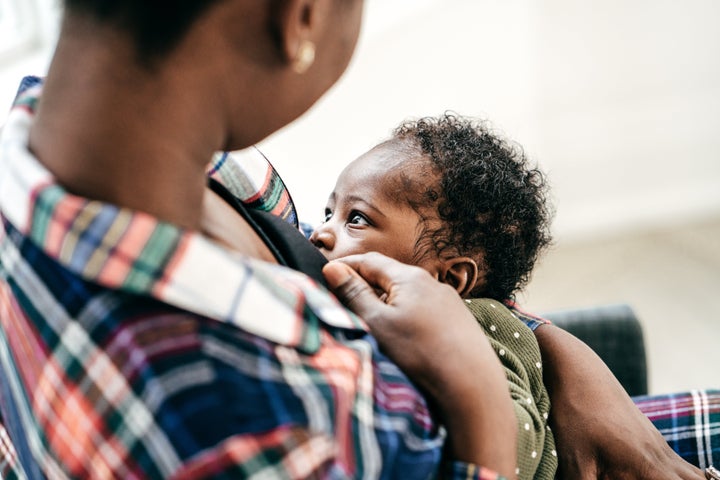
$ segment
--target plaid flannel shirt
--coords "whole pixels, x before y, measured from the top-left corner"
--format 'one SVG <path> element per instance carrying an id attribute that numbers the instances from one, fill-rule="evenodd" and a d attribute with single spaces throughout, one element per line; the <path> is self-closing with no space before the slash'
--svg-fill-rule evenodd
<path id="1" fill-rule="evenodd" d="M 143 213 L 68 194 L 28 150 L 26 141 L 42 86 L 36 83 L 20 94 L 4 128 L 0 145 L 0 209 L 3 225 L 0 235 L 0 412 L 0 472 L 4 478 L 248 478 L 428 478 L 441 474 L 455 478 L 498 479 L 497 474 L 482 467 L 441 459 L 445 433 L 432 418 L 424 399 L 395 365 L 382 355 L 363 323 L 308 277 L 290 269 L 239 256 L 194 231 L 184 230 Z M 261 156 L 218 154 L 209 172 L 248 204 L 296 221 L 291 201 L 278 176 Z"/>

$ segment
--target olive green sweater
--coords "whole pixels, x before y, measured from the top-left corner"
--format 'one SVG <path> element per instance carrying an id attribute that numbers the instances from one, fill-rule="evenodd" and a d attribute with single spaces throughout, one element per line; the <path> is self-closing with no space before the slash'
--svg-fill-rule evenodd
<path id="1" fill-rule="evenodd" d="M 550 400 L 542 380 L 542 362 L 538 344 L 532 331 L 505 306 L 501 303 L 490 299 L 472 299 L 466 301 L 470 310 L 481 325 L 504 368 L 513 402 L 518 423 L 518 478 L 523 480 L 544 479 L 550 480 L 554 479 L 557 466 L 557 457 L 553 435 L 547 423 L 550 409 Z"/>

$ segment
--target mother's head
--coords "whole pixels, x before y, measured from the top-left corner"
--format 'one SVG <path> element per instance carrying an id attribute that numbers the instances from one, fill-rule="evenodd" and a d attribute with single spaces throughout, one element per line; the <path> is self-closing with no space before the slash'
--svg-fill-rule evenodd
<path id="1" fill-rule="evenodd" d="M 235 114 L 236 134 L 226 149 L 238 149 L 252 144 L 298 117 L 335 83 L 347 66 L 357 41 L 362 13 L 363 0 L 65 0 L 65 19 L 61 39 L 70 36 L 82 42 L 118 46 L 109 49 L 119 60 L 129 58 L 145 73 L 170 77 L 195 75 L 198 79 L 194 88 L 212 90 L 229 118 Z M 195 74 L 202 70 L 205 77 Z"/>

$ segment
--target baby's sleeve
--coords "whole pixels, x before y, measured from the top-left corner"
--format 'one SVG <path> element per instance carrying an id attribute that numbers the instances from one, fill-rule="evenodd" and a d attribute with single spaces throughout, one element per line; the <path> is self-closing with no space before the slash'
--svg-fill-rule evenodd
<path id="1" fill-rule="evenodd" d="M 555 450 L 554 439 L 548 425 L 550 406 L 549 396 L 542 382 L 542 362 L 539 347 L 532 331 L 507 308 L 502 303 L 489 299 L 473 299 L 466 301 L 469 308 L 484 330 L 505 371 L 518 425 L 518 478 L 523 480 L 540 479 L 553 479 L 557 468 L 557 455 Z"/>

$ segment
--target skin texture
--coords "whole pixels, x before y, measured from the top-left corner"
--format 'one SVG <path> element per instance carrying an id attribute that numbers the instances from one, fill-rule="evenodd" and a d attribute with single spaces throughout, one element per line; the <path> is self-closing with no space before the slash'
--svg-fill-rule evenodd
<path id="1" fill-rule="evenodd" d="M 407 202 L 399 201 L 393 194 L 399 187 L 399 169 L 410 159 L 398 142 L 387 142 L 377 146 L 347 166 L 341 173 L 326 205 L 324 222 L 314 231 L 311 240 L 329 260 L 340 258 L 353 254 L 374 251 L 380 252 L 403 263 L 417 264 L 415 244 L 421 231 L 423 218 Z M 414 166 L 406 166 L 402 169 L 410 176 L 415 172 Z"/>
<path id="2" fill-rule="evenodd" d="M 478 264 L 474 259 L 460 255 L 457 251 L 449 248 L 441 253 L 423 240 L 425 231 L 439 228 L 442 223 L 436 210 L 432 206 L 424 207 L 412 205 L 403 198 L 409 187 L 408 178 L 424 178 L 429 164 L 419 151 L 398 140 L 390 140 L 377 146 L 348 165 L 339 176 L 335 188 L 329 197 L 325 212 L 325 220 L 313 233 L 310 240 L 330 260 L 372 251 L 381 253 L 404 263 L 421 267 L 427 271 L 436 279 L 453 286 L 461 296 L 466 297 L 482 278 L 478 276 Z"/>

